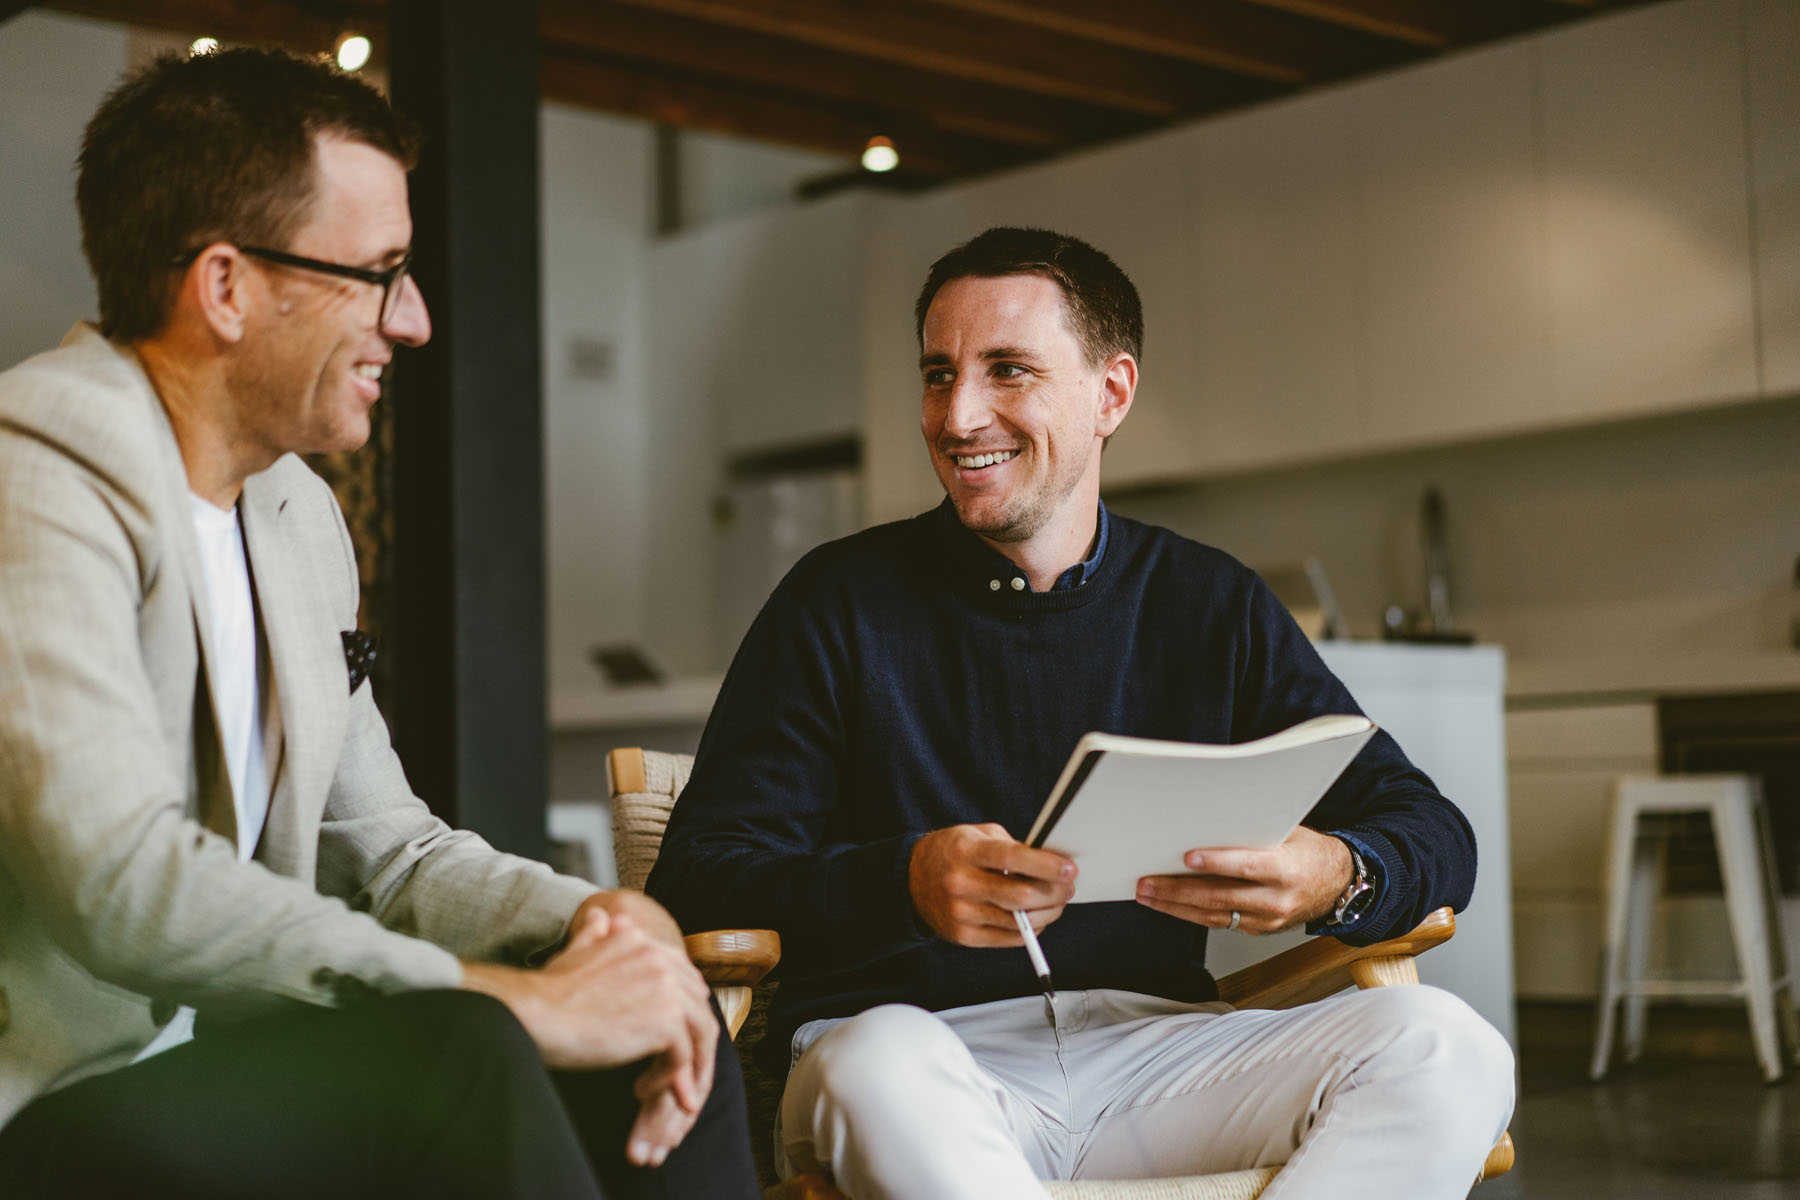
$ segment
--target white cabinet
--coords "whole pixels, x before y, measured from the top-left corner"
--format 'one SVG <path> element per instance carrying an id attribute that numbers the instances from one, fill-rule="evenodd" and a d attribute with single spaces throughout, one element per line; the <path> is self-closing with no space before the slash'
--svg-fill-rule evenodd
<path id="1" fill-rule="evenodd" d="M 1466 815 L 1475 835 L 1479 865 L 1472 901 L 1457 919 L 1457 937 L 1418 960 L 1421 979 L 1456 993 L 1514 1042 L 1513 917 L 1509 903 L 1508 806 L 1503 720 L 1504 652 L 1496 646 L 1456 648 L 1370 643 L 1325 642 L 1318 646 L 1321 656 L 1372 719 L 1391 732 L 1406 753 Z M 1266 936 L 1214 933 L 1208 937 L 1208 968 L 1219 975 L 1306 940 L 1300 930 Z"/>
<path id="2" fill-rule="evenodd" d="M 1549 416 L 1544 373 L 1545 351 L 1531 49 L 1526 43 L 1511 44 L 1402 72 L 1348 90 L 1356 170 L 1369 441 L 1383 446 L 1532 427 Z"/>
<path id="3" fill-rule="evenodd" d="M 1757 389 L 1744 102 L 1742 0 L 1691 0 L 1649 6 L 1537 39 L 1542 129 L 1545 247 L 1548 275 L 1549 390 L 1557 411 L 1574 419 L 1596 418 L 1755 395 Z"/>
<path id="4" fill-rule="evenodd" d="M 786 446 L 855 434 L 861 421 L 863 266 L 868 247 L 869 197 L 847 196 L 725 222 L 661 242 L 650 250 L 649 268 L 661 358 L 650 369 L 696 373 L 727 453 Z"/>
<path id="5" fill-rule="evenodd" d="M 1747 0 L 1745 36 L 1753 230 L 1763 391 L 1773 394 L 1800 393 L 1800 4 L 1790 0 Z"/>
<path id="6" fill-rule="evenodd" d="M 1340 454 L 1358 445 L 1362 424 L 1354 261 L 1355 246 L 1348 104 L 1333 91 L 1276 104 L 1200 127 L 1188 143 L 1194 252 L 1188 308 L 1195 338 L 1193 383 L 1186 401 L 1196 409 L 1201 463 L 1208 467 L 1251 467 Z"/>
<path id="7" fill-rule="evenodd" d="M 718 397 L 726 450 L 733 452 L 804 443 L 855 434 L 860 421 L 863 262 L 866 255 L 868 214 L 865 196 L 846 196 L 783 210 L 734 225 L 728 253 L 740 285 L 724 335 L 729 351 Z"/>
<path id="8" fill-rule="evenodd" d="M 1655 772 L 1657 753 L 1655 705 L 1641 702 L 1524 709 L 1507 713 L 1508 770 L 1517 988 L 1521 998 L 1586 999 L 1596 995 L 1602 937 L 1605 844 L 1612 783 L 1621 774 Z"/>
<path id="9" fill-rule="evenodd" d="M 931 507 L 943 499 L 943 491 L 931 467 L 920 431 L 922 387 L 918 364 L 919 348 L 914 331 L 913 305 L 931 263 L 950 247 L 933 221 L 918 219 L 920 201 L 907 201 L 876 214 L 867 265 L 864 337 L 868 355 L 863 368 L 863 514 L 871 524 L 907 517 Z"/>

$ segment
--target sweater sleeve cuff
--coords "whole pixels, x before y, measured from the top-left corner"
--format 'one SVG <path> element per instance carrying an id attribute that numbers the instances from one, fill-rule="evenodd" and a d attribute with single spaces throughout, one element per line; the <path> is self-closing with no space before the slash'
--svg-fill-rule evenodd
<path id="1" fill-rule="evenodd" d="M 1391 864 L 1398 862 L 1398 857 L 1388 840 L 1370 831 L 1337 829 L 1328 834 L 1343 841 L 1361 856 L 1372 880 L 1374 894 L 1371 902 L 1359 915 L 1342 924 L 1334 923 L 1327 917 L 1308 923 L 1307 933 L 1337 937 L 1353 944 L 1368 944 L 1386 937 L 1396 922 L 1396 912 L 1404 906 L 1389 902 L 1391 897 L 1406 895 L 1411 881 L 1396 881 Z"/>
<path id="2" fill-rule="evenodd" d="M 910 862 L 913 850 L 924 833 L 915 833 L 904 836 L 899 843 L 895 860 L 895 885 L 903 915 L 902 939 L 911 942 L 926 942 L 936 937 L 935 933 L 921 918 L 912 900 L 910 889 Z"/>

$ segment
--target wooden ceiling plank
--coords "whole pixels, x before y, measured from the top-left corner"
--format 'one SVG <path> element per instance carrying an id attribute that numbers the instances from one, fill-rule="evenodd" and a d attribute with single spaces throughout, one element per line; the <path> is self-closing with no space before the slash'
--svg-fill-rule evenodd
<path id="1" fill-rule="evenodd" d="M 722 0 L 609 0 L 609 4 L 633 4 L 966 78 L 1163 119 L 1168 119 L 1270 94 L 1270 86 L 1261 81 L 1092 42 L 973 13 L 963 15 L 952 32 L 917 5 L 849 3 L 845 0 L 755 0 L 755 4 Z"/>
<path id="2" fill-rule="evenodd" d="M 816 149 L 845 156 L 848 166 L 865 143 L 869 128 L 864 116 L 830 105 L 810 105 L 740 87 L 732 87 L 626 62 L 601 62 L 592 57 L 547 52 L 542 59 L 541 80 L 546 97 L 679 126 Z M 964 176 L 1032 160 L 1042 155 L 1021 148 L 965 137 L 903 121 L 889 134 L 901 149 L 903 168 L 917 175 Z"/>
<path id="3" fill-rule="evenodd" d="M 652 10 L 610 6 L 603 14 L 580 0 L 542 0 L 539 25 L 547 53 L 570 48 L 635 59 L 820 100 L 917 113 L 949 129 L 960 129 L 989 139 L 1042 148 L 1054 148 L 1124 135 L 1151 126 L 1149 119 L 1004 88 L 984 82 L 926 72 L 913 67 Z"/>
<path id="4" fill-rule="evenodd" d="M 1435 49 L 1447 47 L 1454 40 L 1445 27 L 1448 17 L 1447 6 L 1428 0 L 1248 0 L 1254 3 Z"/>
<path id="5" fill-rule="evenodd" d="M 1640 0 L 1421 0 L 1249 0 L 1255 4 L 1437 50 L 1470 45 L 1503 36 L 1549 27 L 1593 12 L 1597 5 L 1642 3 Z"/>
<path id="6" fill-rule="evenodd" d="M 1245 20 L 1279 16 L 1229 0 L 1111 0 L 1101 9 L 1088 0 L 930 0 L 941 6 L 981 13 L 1098 42 L 1203 64 L 1283 84 L 1300 84 L 1317 74 L 1292 44 L 1246 24 Z"/>

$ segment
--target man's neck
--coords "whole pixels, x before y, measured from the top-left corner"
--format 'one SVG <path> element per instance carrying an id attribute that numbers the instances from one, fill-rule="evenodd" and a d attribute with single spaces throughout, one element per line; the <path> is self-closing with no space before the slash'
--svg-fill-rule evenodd
<path id="1" fill-rule="evenodd" d="M 982 540 L 1007 558 L 1024 573 L 1032 591 L 1038 593 L 1049 591 L 1065 571 L 1090 557 L 1098 535 L 1098 498 L 1096 494 L 1084 505 L 1075 505 L 1065 514 L 1059 514 L 1029 538 L 1022 541 L 999 541 L 978 533 Z"/>
<path id="2" fill-rule="evenodd" d="M 181 354 L 157 339 L 147 339 L 133 346 L 169 419 L 182 455 L 190 492 L 227 511 L 236 505 L 245 478 L 270 464 L 247 463 L 235 434 L 235 414 L 223 375 L 216 361 L 201 360 L 203 365 L 195 365 L 194 356 Z"/>

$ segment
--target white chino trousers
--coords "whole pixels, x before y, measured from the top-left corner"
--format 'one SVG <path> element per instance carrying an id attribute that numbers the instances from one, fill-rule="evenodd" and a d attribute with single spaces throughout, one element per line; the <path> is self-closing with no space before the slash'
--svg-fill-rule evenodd
<path id="1" fill-rule="evenodd" d="M 783 1175 L 826 1169 L 852 1200 L 992 1200 L 1046 1196 L 1039 1179 L 1116 1179 L 1218 1173 L 1286 1163 L 1264 1194 L 1265 1200 L 1462 1200 L 1510 1118 L 1514 1094 L 1514 1057 L 1502 1036 L 1457 997 L 1429 986 L 1394 986 L 1358 991 L 1287 1011 L 1233 1010 L 1222 1004 L 1191 1005 L 1113 989 L 1058 993 L 1055 1029 L 1039 995 L 932 1013 L 907 1005 L 885 1005 L 850 1018 L 811 1021 L 794 1035 L 795 1064 L 782 1099 L 776 1129 L 776 1163 Z"/>

